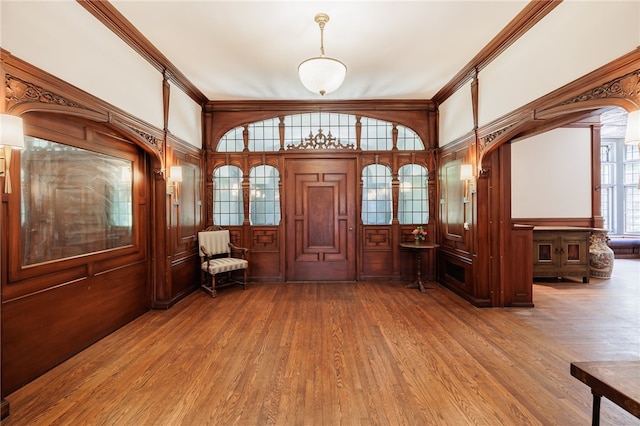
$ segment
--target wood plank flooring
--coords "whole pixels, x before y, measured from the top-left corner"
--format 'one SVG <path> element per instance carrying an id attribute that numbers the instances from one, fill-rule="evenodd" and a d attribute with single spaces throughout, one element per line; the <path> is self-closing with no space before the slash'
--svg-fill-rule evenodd
<path id="1" fill-rule="evenodd" d="M 222 290 L 215 299 L 197 291 L 168 311 L 151 311 L 9 396 L 11 415 L 2 425 L 452 425 L 590 425 L 592 397 L 588 388 L 569 374 L 570 361 L 640 359 L 640 260 L 616 260 L 612 280 L 592 279 L 588 285 L 580 282 L 545 282 L 534 285 L 535 308 L 477 309 L 439 285 L 423 294 L 400 283 L 340 283 L 252 284 L 247 291 L 234 288 Z M 602 425 L 640 425 L 640 421 L 608 401 L 602 400 Z"/>

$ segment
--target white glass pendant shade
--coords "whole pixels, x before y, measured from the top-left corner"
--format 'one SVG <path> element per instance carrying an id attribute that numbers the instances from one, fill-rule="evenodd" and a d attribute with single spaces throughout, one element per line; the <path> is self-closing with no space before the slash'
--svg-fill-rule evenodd
<path id="1" fill-rule="evenodd" d="M 299 77 L 302 83 L 309 91 L 323 95 L 334 91 L 340 87 L 344 80 L 346 75 L 346 68 L 345 64 L 338 60 L 324 56 L 324 29 L 326 24 L 329 20 L 329 15 L 322 13 L 318 13 L 314 18 L 320 29 L 320 56 L 310 58 L 302 62 L 298 67 L 298 71 Z"/>
<path id="2" fill-rule="evenodd" d="M 308 59 L 302 62 L 298 67 L 299 77 L 302 83 L 309 91 L 323 95 L 333 92 L 341 86 L 346 76 L 346 67 L 341 61 L 323 56 L 319 56 Z"/>

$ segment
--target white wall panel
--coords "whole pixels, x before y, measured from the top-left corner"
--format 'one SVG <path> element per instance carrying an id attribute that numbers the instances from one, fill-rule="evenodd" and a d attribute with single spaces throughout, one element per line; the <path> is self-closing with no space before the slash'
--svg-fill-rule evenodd
<path id="1" fill-rule="evenodd" d="M 470 81 L 459 89 L 442 104 L 439 107 L 439 146 L 443 146 L 468 133 L 473 130 L 473 114 L 471 92 L 471 81 Z"/>
<path id="2" fill-rule="evenodd" d="M 479 73 L 479 126 L 483 125 L 559 88 L 633 50 L 640 45 L 640 1 L 587 1 L 565 0 L 548 15 L 489 65 Z"/>
<path id="3" fill-rule="evenodd" d="M 180 89 L 176 85 L 171 85 L 170 93 L 169 112 L 169 119 L 168 128 L 171 133 L 181 139 L 198 148 L 202 148 L 202 129 L 201 120 L 202 108 Z"/>
<path id="4" fill-rule="evenodd" d="M 15 56 L 149 123 L 162 129 L 162 75 L 138 54 L 76 2 L 66 1 L 31 1 L 1 2 L 1 18 L 0 40 L 3 48 Z"/>
<path id="5" fill-rule="evenodd" d="M 591 134 L 589 129 L 561 128 L 512 143 L 512 218 L 580 218 L 591 217 Z"/>

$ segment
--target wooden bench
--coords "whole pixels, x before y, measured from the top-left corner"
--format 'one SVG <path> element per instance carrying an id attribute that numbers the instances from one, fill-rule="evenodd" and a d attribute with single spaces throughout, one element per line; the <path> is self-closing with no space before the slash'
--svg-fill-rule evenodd
<path id="1" fill-rule="evenodd" d="M 615 361 L 571 362 L 570 367 L 571 375 L 590 387 L 593 395 L 592 420 L 592 426 L 598 426 L 600 421 L 600 406 L 601 398 L 605 397 L 636 417 L 640 419 L 640 380 L 640 361 Z"/>
<path id="2" fill-rule="evenodd" d="M 608 243 L 609 247 L 614 251 L 615 258 L 640 258 L 640 237 L 616 236 L 610 236 Z"/>

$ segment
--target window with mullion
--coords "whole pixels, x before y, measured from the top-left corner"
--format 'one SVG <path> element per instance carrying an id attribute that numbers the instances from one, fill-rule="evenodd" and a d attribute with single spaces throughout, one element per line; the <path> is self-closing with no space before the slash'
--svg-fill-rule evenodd
<path id="1" fill-rule="evenodd" d="M 234 226 L 241 225 L 244 220 L 244 216 L 242 192 L 242 173 L 241 169 L 235 166 L 222 166 L 214 171 L 214 224 L 221 226 Z"/>
<path id="2" fill-rule="evenodd" d="M 400 224 L 415 224 L 419 225 L 426 224 L 428 220 L 427 177 L 427 171 L 425 167 L 415 164 L 408 164 L 399 169 L 399 177 L 400 189 L 399 194 L 398 217 Z"/>
<path id="3" fill-rule="evenodd" d="M 640 190 L 638 187 L 640 184 L 640 153 L 637 145 L 625 145 L 623 182 L 624 188 L 624 234 L 640 234 Z"/>
<path id="4" fill-rule="evenodd" d="M 364 167 L 362 174 L 363 185 L 362 202 L 362 222 L 366 225 L 386 225 L 391 223 L 392 217 L 391 173 L 389 168 L 383 165 L 375 164 Z"/>
<path id="5" fill-rule="evenodd" d="M 250 172 L 250 225 L 278 225 L 280 221 L 280 197 L 278 187 L 279 173 L 275 167 L 266 165 L 261 165 L 253 168 Z"/>

